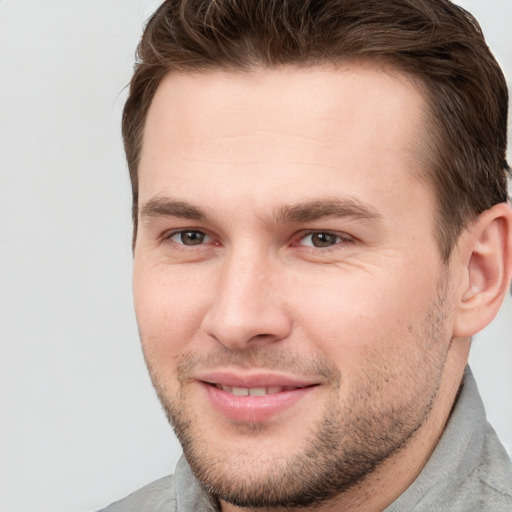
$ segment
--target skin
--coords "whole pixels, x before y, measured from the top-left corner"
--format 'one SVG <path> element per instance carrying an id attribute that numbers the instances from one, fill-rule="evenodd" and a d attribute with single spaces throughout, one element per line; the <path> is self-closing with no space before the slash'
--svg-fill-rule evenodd
<path id="1" fill-rule="evenodd" d="M 302 506 L 324 510 L 382 510 L 401 494 L 418 475 L 442 432 L 460 384 L 469 348 L 469 335 L 457 335 L 461 290 L 469 286 L 460 253 L 444 264 L 434 234 L 435 194 L 419 176 L 423 166 L 418 141 L 422 138 L 424 99 L 419 88 L 405 76 L 377 68 L 352 65 L 343 67 L 285 68 L 236 74 L 222 71 L 166 76 L 157 92 L 147 117 L 140 165 L 139 228 L 135 247 L 134 298 L 144 353 L 155 386 L 195 472 L 218 495 L 223 511 L 255 508 L 257 496 L 295 498 L 305 487 L 318 498 Z M 315 384 L 303 397 L 267 418 L 234 420 L 217 411 L 205 390 L 204 375 L 213 371 L 229 372 L 242 379 L 271 374 Z M 328 490 L 310 484 L 317 475 L 334 475 Z"/>

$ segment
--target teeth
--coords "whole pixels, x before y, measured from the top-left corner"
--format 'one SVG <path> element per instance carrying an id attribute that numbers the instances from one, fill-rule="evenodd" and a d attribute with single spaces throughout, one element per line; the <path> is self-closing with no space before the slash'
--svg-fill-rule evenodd
<path id="1" fill-rule="evenodd" d="M 250 396 L 263 396 L 267 394 L 266 389 L 264 388 L 251 388 L 248 390 Z"/>
<path id="2" fill-rule="evenodd" d="M 291 386 L 284 386 L 286 387 L 277 386 L 259 387 L 251 388 L 233 387 L 221 384 L 215 384 L 216 387 L 222 390 L 235 396 L 264 396 L 273 394 L 278 393 L 282 391 L 292 390 L 297 388 Z"/>

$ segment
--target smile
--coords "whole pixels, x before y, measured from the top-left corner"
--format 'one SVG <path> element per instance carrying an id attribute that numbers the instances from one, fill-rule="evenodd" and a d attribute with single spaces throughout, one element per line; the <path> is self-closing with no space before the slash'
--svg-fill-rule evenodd
<path id="1" fill-rule="evenodd" d="M 256 387 L 249 388 L 243 387 L 234 387 L 222 384 L 214 384 L 218 389 L 222 389 L 223 392 L 229 393 L 235 396 L 262 396 L 271 395 L 285 391 L 290 391 L 296 389 L 302 389 L 302 387 L 286 386 L 278 386 Z"/>
<path id="2" fill-rule="evenodd" d="M 291 378 L 265 375 L 247 377 L 235 376 L 221 372 L 216 374 L 211 374 L 206 378 L 198 379 L 207 402 L 217 414 L 226 419 L 244 423 L 257 423 L 278 418 L 287 411 L 300 405 L 302 401 L 307 400 L 309 396 L 321 387 L 318 382 L 311 383 Z"/>

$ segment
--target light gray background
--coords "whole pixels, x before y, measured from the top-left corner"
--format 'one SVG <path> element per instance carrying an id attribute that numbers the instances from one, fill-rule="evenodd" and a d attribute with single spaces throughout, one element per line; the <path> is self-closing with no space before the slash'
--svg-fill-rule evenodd
<path id="1" fill-rule="evenodd" d="M 143 364 L 131 302 L 130 203 L 129 184 L 121 146 L 120 113 L 142 23 L 160 2 L 153 0 L 0 0 L 0 337 L 0 511 L 5 512 L 65 512 L 94 510 L 173 470 L 180 451 L 155 398 Z M 510 451 L 512 445 L 512 301 L 509 297 L 497 320 L 476 339 L 471 357 L 492 421 Z M 461 3 L 478 15 L 490 43 L 512 82 L 512 0 L 468 0 Z"/>

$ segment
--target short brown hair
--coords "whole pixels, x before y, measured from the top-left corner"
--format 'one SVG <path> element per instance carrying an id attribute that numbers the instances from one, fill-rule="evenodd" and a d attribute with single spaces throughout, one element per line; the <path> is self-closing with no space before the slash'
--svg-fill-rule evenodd
<path id="1" fill-rule="evenodd" d="M 506 159 L 508 91 L 502 71 L 488 48 L 478 23 L 470 13 L 446 0 L 166 0 L 149 20 L 137 50 L 137 61 L 123 115 L 122 129 L 133 194 L 134 240 L 137 227 L 138 177 L 137 172 L 146 117 L 155 92 L 163 77 L 171 71 L 199 71 L 217 68 L 243 70 L 292 64 L 308 66 L 319 63 L 338 62 L 346 59 L 375 60 L 386 63 L 420 80 L 426 92 L 429 112 L 428 130 L 431 155 L 426 176 L 435 190 L 438 203 L 436 234 L 443 259 L 447 260 L 463 228 L 480 213 L 498 203 L 507 201 L 507 176 L 509 169 Z"/>

